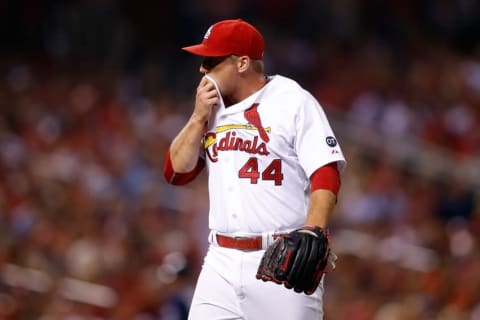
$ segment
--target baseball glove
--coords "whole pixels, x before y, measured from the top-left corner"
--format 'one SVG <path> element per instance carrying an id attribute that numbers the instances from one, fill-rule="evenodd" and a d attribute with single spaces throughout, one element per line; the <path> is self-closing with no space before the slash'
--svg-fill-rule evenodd
<path id="1" fill-rule="evenodd" d="M 319 227 L 315 227 L 305 226 L 280 237 L 272 244 L 267 248 L 261 260 L 257 273 L 256 278 L 265 281 L 272 281 L 278 284 L 282 284 L 287 288 L 299 293 L 303 292 L 308 295 L 312 294 L 317 288 L 326 269 L 330 253 L 330 239 L 328 231 Z"/>

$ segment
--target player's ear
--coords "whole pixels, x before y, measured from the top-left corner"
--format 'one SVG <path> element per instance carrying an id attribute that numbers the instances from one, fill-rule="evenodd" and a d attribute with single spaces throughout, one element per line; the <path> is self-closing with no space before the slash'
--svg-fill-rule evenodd
<path id="1" fill-rule="evenodd" d="M 242 73 L 248 70 L 250 66 L 251 62 L 250 58 L 247 56 L 239 56 L 237 59 L 237 70 Z"/>

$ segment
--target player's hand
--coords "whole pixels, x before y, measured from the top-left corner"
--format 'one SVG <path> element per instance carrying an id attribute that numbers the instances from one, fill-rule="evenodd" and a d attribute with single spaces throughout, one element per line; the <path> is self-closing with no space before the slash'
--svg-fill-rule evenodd
<path id="1" fill-rule="evenodd" d="M 217 91 L 214 84 L 204 76 L 201 80 L 197 88 L 196 93 L 195 107 L 193 116 L 200 121 L 205 122 L 209 119 L 213 108 L 219 104 L 219 99 Z"/>

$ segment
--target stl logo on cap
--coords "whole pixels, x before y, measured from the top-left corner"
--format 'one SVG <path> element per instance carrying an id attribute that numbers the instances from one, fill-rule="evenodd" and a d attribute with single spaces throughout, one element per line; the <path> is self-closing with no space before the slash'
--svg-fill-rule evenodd
<path id="1" fill-rule="evenodd" d="M 204 39 L 208 39 L 211 33 L 213 26 L 210 26 L 206 32 L 204 36 Z"/>

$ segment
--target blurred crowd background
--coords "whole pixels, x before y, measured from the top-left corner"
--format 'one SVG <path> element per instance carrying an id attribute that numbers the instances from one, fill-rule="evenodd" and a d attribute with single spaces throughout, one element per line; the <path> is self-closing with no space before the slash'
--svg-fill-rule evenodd
<path id="1" fill-rule="evenodd" d="M 336 270 L 327 275 L 325 301 L 326 320 L 480 319 L 480 2 L 473 0 L 279 0 L 202 0 L 158 1 L 98 0 L 0 0 L 0 236 L 0 319 L 91 319 L 184 320 L 206 245 L 208 201 L 204 175 L 186 188 L 167 186 L 162 174 L 164 156 L 170 142 L 189 117 L 198 80 L 199 60 L 179 50 L 182 46 L 198 43 L 211 23 L 228 18 L 242 18 L 256 25 L 266 38 L 266 73 L 293 77 L 316 96 L 327 113 L 348 160 L 338 205 L 331 223 L 333 245 L 339 257 Z"/>

